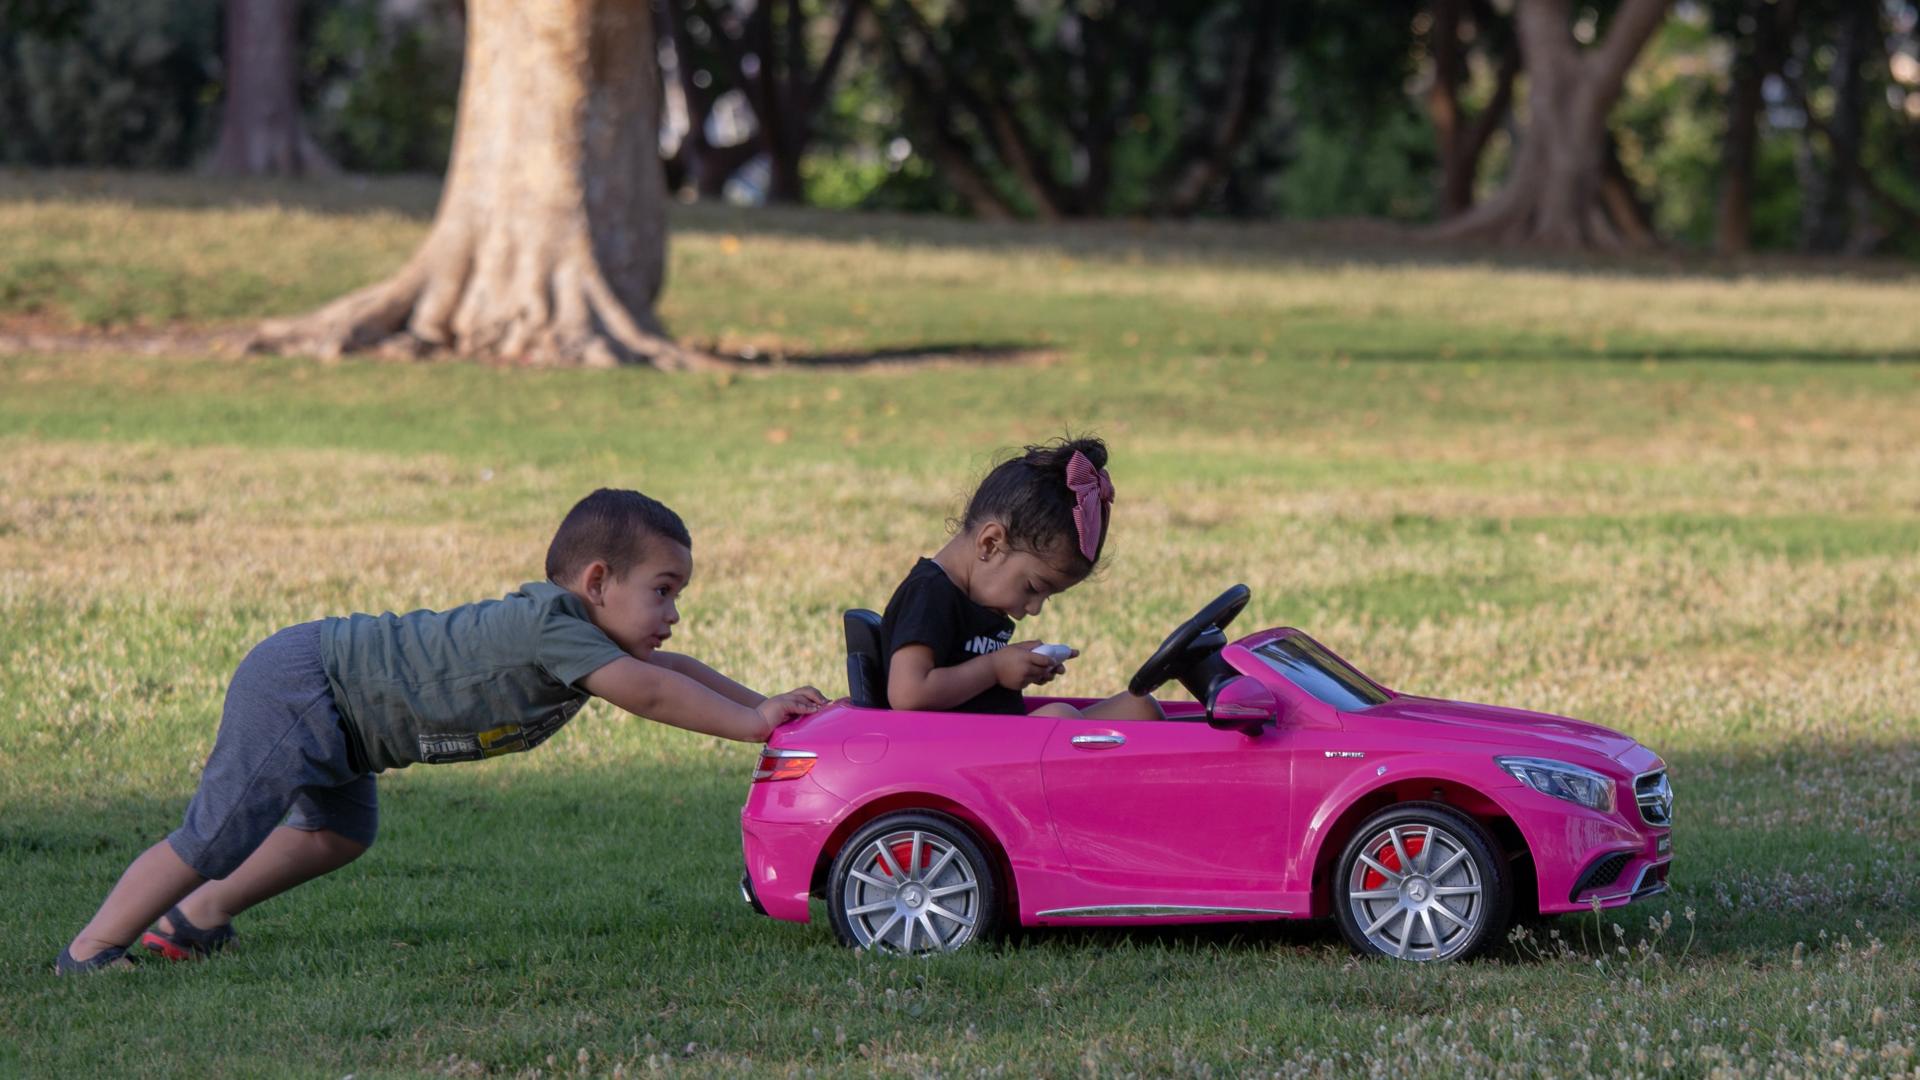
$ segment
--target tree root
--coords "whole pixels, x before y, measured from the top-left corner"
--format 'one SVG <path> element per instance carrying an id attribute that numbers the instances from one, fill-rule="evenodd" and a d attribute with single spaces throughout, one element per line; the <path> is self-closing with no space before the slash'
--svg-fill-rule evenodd
<path id="1" fill-rule="evenodd" d="M 664 371 L 708 370 L 732 366 L 724 358 L 677 343 L 660 331 L 650 316 L 638 317 L 617 297 L 597 270 L 586 273 L 552 272 L 527 295 L 495 296 L 485 305 L 506 310 L 506 318 L 472 303 L 473 276 L 466 267 L 427 270 L 418 258 L 388 280 L 350 293 L 307 315 L 262 322 L 244 344 L 245 352 L 314 356 L 327 361 L 358 352 L 399 359 L 470 358 L 517 366 L 571 366 L 605 368 L 643 363 Z"/>
<path id="2" fill-rule="evenodd" d="M 1545 219 L 1540 212 L 1544 194 L 1537 188 L 1524 188 L 1511 184 L 1494 198 L 1456 217 L 1425 228 L 1423 235 L 1429 240 L 1491 243 L 1500 245 L 1616 252 L 1649 250 L 1657 246 L 1657 239 L 1632 218 L 1620 219 L 1623 209 L 1603 192 L 1574 217 Z"/>

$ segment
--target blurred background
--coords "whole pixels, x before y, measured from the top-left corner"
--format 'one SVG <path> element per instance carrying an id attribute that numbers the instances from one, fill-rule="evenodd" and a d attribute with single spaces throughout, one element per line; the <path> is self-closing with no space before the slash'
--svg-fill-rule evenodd
<path id="1" fill-rule="evenodd" d="M 1657 5 L 1657 27 L 1637 46 L 1610 31 L 1636 4 L 1573 5 L 1573 51 L 1522 50 L 1527 5 L 1510 0 L 1381 0 L 1372 3 L 1136 0 L 654 0 L 661 81 L 660 151 L 678 199 L 923 212 L 994 220 L 1115 218 L 1380 219 L 1409 223 L 1465 221 L 1507 178 L 1530 107 L 1528 89 L 1570 64 L 1619 65 L 1625 80 L 1605 121 L 1570 133 L 1604 161 L 1604 204 L 1625 247 L 1920 257 L 1920 7 L 1909 0 L 1697 0 Z M 0 0 L 0 164 L 261 173 L 439 174 L 447 166 L 467 21 L 463 0 Z M 264 127 L 287 133 L 300 152 L 262 156 L 239 151 Z"/>

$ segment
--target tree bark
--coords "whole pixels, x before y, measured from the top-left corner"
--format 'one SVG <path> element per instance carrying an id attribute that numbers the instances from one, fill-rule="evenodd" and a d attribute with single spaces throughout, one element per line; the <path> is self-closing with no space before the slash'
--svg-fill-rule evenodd
<path id="1" fill-rule="evenodd" d="M 1750 0 L 1745 7 L 1756 23 L 1752 43 L 1736 43 L 1728 102 L 1727 127 L 1722 140 L 1722 173 L 1716 217 L 1715 250 L 1724 256 L 1746 253 L 1751 247 L 1752 198 L 1751 194 L 1758 136 L 1757 130 L 1762 88 L 1767 74 L 1758 37 L 1767 19 L 1760 0 Z"/>
<path id="2" fill-rule="evenodd" d="M 1785 48 L 1799 17 L 1799 0 L 1747 0 L 1742 13 L 1753 25 L 1744 40 L 1736 40 L 1728 102 L 1727 130 L 1723 136 L 1721 182 L 1716 218 L 1715 249 L 1723 255 L 1741 254 L 1751 249 L 1752 189 L 1759 136 L 1758 130 L 1763 88 L 1768 77 L 1778 72 L 1785 59 Z"/>
<path id="3" fill-rule="evenodd" d="M 299 56 L 295 37 L 299 0 L 226 0 L 224 53 L 226 87 L 220 135 L 205 169 L 214 175 L 281 176 L 328 175 L 339 170 L 307 132 L 298 100 Z"/>
<path id="4" fill-rule="evenodd" d="M 332 355 L 376 346 L 411 354 L 444 352 L 517 364 L 606 366 L 637 361 L 678 369 L 718 361 L 671 343 L 652 313 L 663 281 L 666 237 L 664 176 L 657 143 L 659 81 L 649 0 L 471 0 L 464 74 L 451 163 L 432 229 L 420 248 L 393 278 L 337 300 L 309 316 L 265 324 L 256 335 L 255 347 Z"/>
<path id="5" fill-rule="evenodd" d="M 744 142 L 727 147 L 709 147 L 702 135 L 694 145 L 697 153 L 688 163 L 700 180 L 698 190 L 703 198 L 719 195 L 727 178 L 761 152 L 768 157 L 769 170 L 768 202 L 795 204 L 805 201 L 804 180 L 801 167 L 821 104 L 825 102 L 864 14 L 865 0 L 841 0 L 831 39 L 817 68 L 808 54 L 807 12 L 800 0 L 756 0 L 744 15 L 737 5 L 712 3 L 707 0 L 669 0 L 676 50 L 683 57 L 682 72 L 690 107 L 698 100 L 703 120 L 710 111 L 719 83 L 703 89 L 693 84 L 696 51 L 685 25 L 689 11 L 699 17 L 709 29 L 709 45 L 724 63 L 729 82 L 741 89 L 754 113 L 755 130 Z"/>
<path id="6" fill-rule="evenodd" d="M 1497 13 L 1486 3 L 1474 4 L 1470 12 L 1466 0 L 1434 0 L 1430 10 L 1434 81 L 1426 97 L 1440 165 L 1439 216 L 1445 220 L 1471 209 L 1480 162 L 1492 134 L 1504 123 L 1511 105 L 1514 83 L 1520 72 L 1519 51 L 1505 36 L 1495 45 Z M 1469 119 L 1459 94 L 1469 75 L 1466 52 L 1460 39 L 1463 21 L 1470 17 L 1478 40 L 1499 57 L 1494 94 L 1479 114 Z"/>
<path id="7" fill-rule="evenodd" d="M 1514 16 L 1528 88 L 1528 122 L 1516 149 L 1514 166 L 1501 190 L 1479 207 L 1432 229 L 1433 236 L 1568 248 L 1624 248 L 1650 242 L 1631 221 L 1616 216 L 1622 209 L 1619 199 L 1609 194 L 1607 172 L 1607 118 L 1621 92 L 1628 69 L 1665 18 L 1669 0 L 1625 0 L 1616 11 L 1603 41 L 1582 53 L 1571 35 L 1569 0 L 1518 0 Z"/>
<path id="8" fill-rule="evenodd" d="M 1907 229 L 1920 233 L 1920 210 L 1908 205 L 1878 181 L 1861 156 L 1856 152 L 1851 158 L 1851 181 L 1865 195 L 1903 223 Z M 1803 85 L 1789 78 L 1787 83 L 1804 115 L 1807 129 L 1802 135 L 1801 155 L 1810 159 L 1813 153 L 1811 136 L 1818 135 L 1831 153 L 1837 155 L 1835 148 L 1840 141 L 1833 128 L 1821 119 Z M 1881 238 L 1870 228 L 1855 230 L 1848 242 L 1848 254 L 1864 254 Z M 1818 189 L 1818 183 L 1804 183 L 1810 192 Z M 1801 167 L 1803 173 L 1815 168 L 1810 162 Z"/>
<path id="9" fill-rule="evenodd" d="M 688 129 L 670 165 L 669 186 L 690 185 L 701 198 L 718 198 L 731 177 L 754 156 L 758 148 L 751 137 L 733 144 L 718 147 L 708 141 L 707 128 L 716 96 L 714 85 L 701 86 L 698 79 L 697 48 L 687 24 L 688 13 L 683 5 L 669 2 L 662 6 L 665 21 L 675 50 L 678 80 L 687 111 Z M 720 34 L 721 30 L 710 21 L 709 33 Z"/>
<path id="10" fill-rule="evenodd" d="M 1855 177 L 1861 170 L 1865 97 L 1861 66 L 1867 56 L 1876 18 L 1872 6 L 1859 2 L 1849 5 L 1841 20 L 1828 81 L 1833 97 L 1832 115 L 1820 126 L 1827 137 L 1829 153 L 1825 168 L 1817 171 L 1805 194 L 1802 244 L 1805 249 L 1825 253 L 1839 252 L 1847 247 L 1859 198 Z M 1812 102 L 1807 103 L 1811 127 Z"/>

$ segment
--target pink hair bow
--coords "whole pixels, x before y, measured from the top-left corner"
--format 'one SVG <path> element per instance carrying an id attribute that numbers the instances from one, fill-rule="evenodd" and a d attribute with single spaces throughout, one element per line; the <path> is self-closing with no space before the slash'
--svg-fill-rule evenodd
<path id="1" fill-rule="evenodd" d="M 1090 563 L 1096 559 L 1102 536 L 1102 523 L 1115 496 L 1114 488 L 1107 471 L 1094 465 L 1082 452 L 1075 450 L 1066 468 L 1066 482 L 1076 501 L 1073 513 L 1081 553 Z"/>

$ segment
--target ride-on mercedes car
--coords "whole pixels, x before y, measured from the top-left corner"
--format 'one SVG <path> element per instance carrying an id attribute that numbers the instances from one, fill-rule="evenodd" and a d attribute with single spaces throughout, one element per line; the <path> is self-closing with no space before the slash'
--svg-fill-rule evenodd
<path id="1" fill-rule="evenodd" d="M 1464 959 L 1498 941 L 1516 910 L 1547 914 L 1617 907 L 1665 891 L 1671 856 L 1672 794 L 1662 759 L 1630 737 L 1594 724 L 1523 710 L 1418 697 L 1382 687 L 1300 630 L 1275 627 L 1229 642 L 1224 631 L 1249 601 L 1248 588 L 1235 585 L 1174 631 L 1129 681 L 1136 694 L 1177 679 L 1196 700 L 1165 702 L 1165 721 L 1126 721 L 888 709 L 878 616 L 848 611 L 850 696 L 778 729 L 761 754 L 742 816 L 746 900 L 772 918 L 808 921 L 810 897 L 823 897 L 834 931 L 846 945 L 906 954 L 957 950 L 1015 925 L 1122 925 L 1334 917 L 1355 950 L 1413 961 Z M 1029 709 L 1054 700 L 1085 706 L 1091 699 L 1027 697 Z"/>

